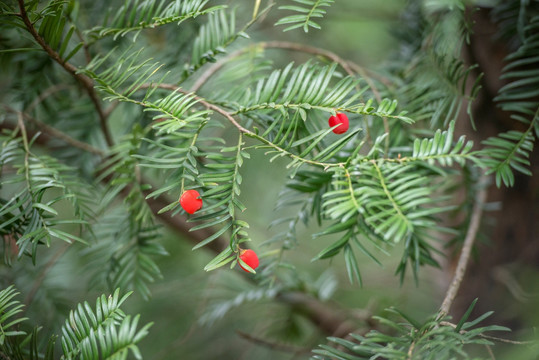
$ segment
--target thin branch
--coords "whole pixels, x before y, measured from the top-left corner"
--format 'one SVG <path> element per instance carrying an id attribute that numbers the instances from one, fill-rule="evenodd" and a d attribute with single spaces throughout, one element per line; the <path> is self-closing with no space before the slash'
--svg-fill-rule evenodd
<path id="1" fill-rule="evenodd" d="M 16 114 L 20 114 L 26 119 L 33 123 L 43 132 L 51 136 L 62 140 L 68 144 L 72 146 L 94 154 L 98 155 L 102 157 L 105 156 L 105 152 L 88 144 L 75 139 L 61 131 L 47 124 L 46 124 L 31 116 L 25 112 L 21 112 L 6 105 L 3 105 L 4 109 L 8 112 Z"/>
<path id="2" fill-rule="evenodd" d="M 413 353 L 415 346 L 415 341 L 412 341 L 412 342 L 408 350 L 407 355 L 407 360 L 412 360 L 413 358 Z"/>
<path id="3" fill-rule="evenodd" d="M 324 57 L 340 65 L 348 75 L 353 76 L 357 74 L 362 76 L 372 90 L 378 102 L 382 100 L 379 91 L 369 77 L 378 77 L 378 80 L 387 85 L 389 81 L 385 78 L 381 77 L 375 73 L 371 72 L 359 65 L 350 61 L 345 60 L 333 52 L 328 50 L 304 44 L 284 41 L 269 41 L 255 43 L 247 47 L 231 53 L 214 64 L 210 67 L 200 76 L 191 89 L 191 91 L 197 91 L 209 78 L 223 67 L 226 62 L 254 48 L 261 48 L 265 49 L 272 48 L 282 49 L 306 53 Z M 370 72 L 369 76 L 366 72 Z"/>
<path id="4" fill-rule="evenodd" d="M 235 58 L 248 51 L 254 48 L 276 48 L 302 52 L 324 57 L 340 65 L 348 75 L 353 76 L 358 74 L 365 80 L 372 91 L 378 103 L 382 101 L 380 93 L 373 81 L 371 80 L 371 76 L 375 76 L 375 73 L 367 74 L 367 70 L 357 64 L 346 60 L 334 53 L 328 50 L 298 43 L 283 41 L 269 41 L 256 43 L 248 47 L 236 51 L 223 58 L 219 61 L 215 63 L 204 72 L 197 80 L 191 88 L 190 91 L 196 92 L 218 71 L 231 59 Z M 383 118 L 385 132 L 389 134 L 389 126 L 387 118 Z M 366 136 L 369 141 L 370 135 L 368 126 L 366 126 Z M 387 79 L 380 77 L 379 81 L 387 85 Z M 389 146 L 388 140 L 390 139 L 386 138 L 386 147 Z"/>
<path id="5" fill-rule="evenodd" d="M 534 341 L 517 341 L 496 337 L 483 334 L 479 334 L 480 337 L 491 340 L 504 343 L 516 345 L 529 345 L 535 343 Z M 440 325 L 444 326 L 448 326 L 454 328 L 458 327 L 457 326 L 457 325 L 450 322 L 444 321 L 440 321 Z M 468 332 L 464 330 L 460 330 L 460 334 L 464 334 Z"/>
<path id="6" fill-rule="evenodd" d="M 218 71 L 231 59 L 235 58 L 248 51 L 254 48 L 275 48 L 284 49 L 307 53 L 325 57 L 330 60 L 339 64 L 349 75 L 354 76 L 355 74 L 348 62 L 341 58 L 336 54 L 330 51 L 298 43 L 282 41 L 271 41 L 267 42 L 260 42 L 231 53 L 214 64 L 205 71 L 197 80 L 191 89 L 191 91 L 198 91 L 208 80 L 212 76 Z M 361 68 L 357 65 L 354 65 L 358 68 Z"/>
<path id="7" fill-rule="evenodd" d="M 493 352 L 492 351 L 491 347 L 489 345 L 485 345 L 486 348 L 488 353 L 489 353 L 489 355 L 491 358 L 491 360 L 496 360 Z"/>
<path id="8" fill-rule="evenodd" d="M 319 328 L 325 333 L 337 337 L 344 337 L 357 330 L 357 326 L 354 322 L 350 320 L 350 316 L 338 310 L 338 306 L 334 303 L 324 303 L 304 293 L 297 291 L 280 292 L 276 297 L 276 299 L 289 305 L 297 311 L 309 319 Z"/>
<path id="9" fill-rule="evenodd" d="M 63 246 L 56 253 L 47 263 L 41 272 L 39 276 L 35 281 L 34 284 L 24 300 L 25 305 L 27 306 L 32 303 L 33 299 L 34 299 L 35 295 L 41 286 L 47 274 L 54 266 L 57 262 L 73 243 L 70 243 Z"/>
<path id="10" fill-rule="evenodd" d="M 464 276 L 475 238 L 479 229 L 484 204 L 487 197 L 486 177 L 482 176 L 477 184 L 481 188 L 476 197 L 472 212 L 470 223 L 464 242 L 453 279 L 447 291 L 440 309 L 440 316 L 445 317 L 449 312 L 452 304 L 456 296 Z"/>
<path id="11" fill-rule="evenodd" d="M 194 98 L 203 106 L 218 113 L 224 117 L 241 132 L 250 137 L 255 139 L 295 160 L 316 166 L 322 167 L 325 169 L 332 167 L 343 167 L 345 163 L 344 162 L 332 163 L 326 163 L 303 158 L 284 149 L 251 131 L 245 128 L 237 122 L 231 113 L 216 105 L 209 102 L 198 96 L 194 95 Z M 192 94 L 192 92 L 185 91 L 176 85 L 163 83 L 159 84 L 148 83 L 140 85 L 139 89 L 145 89 L 151 87 L 156 87 L 169 90 L 176 91 L 186 94 Z M 143 102 L 135 100 L 130 100 L 130 102 L 143 106 L 147 106 L 147 104 Z"/>
<path id="12" fill-rule="evenodd" d="M 58 84 L 50 87 L 44 91 L 37 97 L 33 100 L 31 104 L 25 109 L 24 108 L 24 112 L 29 113 L 31 113 L 34 108 L 47 98 L 52 95 L 60 91 L 69 89 L 71 87 L 67 84 Z"/>
<path id="13" fill-rule="evenodd" d="M 51 48 L 39 34 L 30 20 L 25 8 L 24 0 L 18 0 L 21 17 L 28 31 L 51 58 L 59 64 L 78 81 L 82 84 L 89 96 L 98 114 L 101 128 L 106 141 L 109 146 L 113 146 L 113 140 L 107 125 L 107 119 L 103 110 L 99 99 L 95 91 L 93 82 L 90 78 L 83 74 L 77 73 L 77 68 L 70 63 L 62 59 L 58 53 Z"/>
<path id="14" fill-rule="evenodd" d="M 239 330 L 236 330 L 236 332 L 240 337 L 257 345 L 272 349 L 272 350 L 279 351 L 296 354 L 305 354 L 311 352 L 311 348 L 301 348 L 284 344 L 280 344 L 263 339 L 260 338 Z"/>

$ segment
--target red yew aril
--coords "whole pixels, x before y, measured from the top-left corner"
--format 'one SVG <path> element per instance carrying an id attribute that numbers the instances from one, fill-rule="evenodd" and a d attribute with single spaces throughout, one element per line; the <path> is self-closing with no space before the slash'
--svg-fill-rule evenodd
<path id="1" fill-rule="evenodd" d="M 341 124 L 332 130 L 335 134 L 342 134 L 346 132 L 349 128 L 349 121 L 347 115 L 343 113 L 337 113 L 336 116 L 331 116 L 328 121 L 330 127 Z"/>
<path id="2" fill-rule="evenodd" d="M 202 199 L 199 198 L 200 196 L 199 192 L 195 190 L 186 190 L 181 196 L 179 201 L 182 208 L 189 214 L 193 214 L 201 208 L 203 204 Z"/>
<path id="3" fill-rule="evenodd" d="M 253 250 L 249 249 L 246 250 L 242 250 L 241 249 L 239 258 L 248 265 L 254 270 L 255 269 L 259 266 L 259 260 L 257 255 Z M 240 267 L 246 272 L 250 272 L 249 270 L 242 266 L 243 265 L 239 262 L 238 262 Z"/>

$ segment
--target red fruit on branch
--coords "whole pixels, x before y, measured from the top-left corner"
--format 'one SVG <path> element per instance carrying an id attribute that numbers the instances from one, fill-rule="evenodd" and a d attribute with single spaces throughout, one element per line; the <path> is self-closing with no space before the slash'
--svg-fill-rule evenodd
<path id="1" fill-rule="evenodd" d="M 255 269 L 259 266 L 259 260 L 257 255 L 253 250 L 249 249 L 246 250 L 242 250 L 241 249 L 239 258 L 248 265 L 254 270 Z M 250 272 L 249 270 L 242 266 L 243 265 L 239 262 L 238 262 L 240 267 L 246 272 Z"/>
<path id="2" fill-rule="evenodd" d="M 187 213 L 192 214 L 199 210 L 203 204 L 202 199 L 199 198 L 200 196 L 199 192 L 195 190 L 186 190 L 181 196 L 179 201 L 181 206 Z"/>
<path id="3" fill-rule="evenodd" d="M 349 121 L 347 115 L 343 113 L 337 113 L 336 116 L 331 116 L 328 121 L 330 127 L 341 124 L 332 130 L 335 134 L 342 134 L 346 132 L 349 128 Z"/>

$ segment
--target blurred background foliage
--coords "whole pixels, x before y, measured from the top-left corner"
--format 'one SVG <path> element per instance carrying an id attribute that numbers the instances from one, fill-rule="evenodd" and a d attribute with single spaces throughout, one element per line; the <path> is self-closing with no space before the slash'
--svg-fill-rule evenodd
<path id="1" fill-rule="evenodd" d="M 124 307 L 125 313 L 140 313 L 142 322 L 154 322 L 149 334 L 139 345 L 144 358 L 158 360 L 193 359 L 308 359 L 312 348 L 325 341 L 327 335 L 307 320 L 301 310 L 273 301 L 274 292 L 259 289 L 236 269 L 223 268 L 209 273 L 202 270 L 214 254 L 193 250 L 191 242 L 168 230 L 159 241 L 168 254 L 158 259 L 162 276 L 150 285 L 151 296 L 148 300 L 136 293 L 129 298 Z M 283 255 L 297 268 L 297 273 L 283 274 L 290 286 L 312 294 L 321 300 L 348 310 L 345 316 L 362 332 L 372 325 L 371 315 L 384 313 L 385 307 L 394 306 L 421 320 L 437 311 L 449 281 L 451 260 L 441 269 L 430 268 L 419 272 L 419 287 L 408 274 L 402 285 L 394 274 L 399 257 L 380 255 L 381 267 L 362 254 L 356 254 L 361 265 L 363 286 L 350 285 L 344 263 L 336 260 L 311 261 L 333 238 L 311 238 L 319 229 L 313 220 L 308 228 L 300 225 L 297 233 L 298 245 Z M 403 24 L 402 13 L 408 2 L 404 0 L 337 0 L 328 10 L 327 16 L 319 21 L 323 30 L 282 32 L 282 26 L 273 26 L 281 13 L 273 12 L 248 31 L 252 40 L 240 40 L 227 50 L 231 52 L 251 41 L 291 41 L 327 49 L 368 69 L 380 70 L 390 66 L 394 59 L 404 55 L 397 36 L 405 36 L 411 24 Z M 43 331 L 58 333 L 68 311 L 77 303 L 97 297 L 103 289 L 92 288 L 94 273 L 86 271 L 92 250 L 68 247 L 63 243 L 55 242 L 37 259 L 35 267 L 27 266 L 28 259 L 13 262 L 12 267 L 0 266 L 2 285 L 14 283 L 29 305 L 26 316 L 38 324 L 47 324 Z M 539 324 L 539 274 L 537 263 L 521 263 L 516 256 L 511 264 L 498 265 L 487 275 L 478 267 L 468 275 L 489 283 L 503 283 L 495 297 L 477 292 L 466 297 L 456 312 L 465 310 L 473 297 L 478 297 L 482 308 L 495 311 L 493 322 L 513 328 L 511 338 L 526 339 L 534 336 L 530 329 Z M 249 210 L 241 215 L 251 226 L 252 246 L 262 254 L 268 249 L 261 245 L 281 231 L 268 225 L 283 213 L 275 208 L 286 180 L 286 160 L 280 158 L 269 164 L 263 151 L 257 150 L 245 161 L 242 170 L 244 184 L 241 199 Z M 183 51 L 199 23 L 192 21 L 184 24 L 180 33 L 173 25 L 142 32 L 136 42 L 169 69 L 189 59 L 190 51 Z M 113 115 L 111 133 L 122 133 L 135 122 L 149 123 L 149 117 L 122 103 Z M 98 0 L 90 2 L 83 1 L 78 11 L 80 21 L 89 23 L 115 2 Z M 537 359 L 531 350 L 504 344 L 496 344 L 498 359 Z M 301 63 L 310 58 L 309 54 L 268 49 L 264 54 L 279 66 L 294 60 Z M 238 24 L 251 19 L 253 0 L 223 1 L 236 10 Z M 44 57 L 42 63 L 19 64 L 31 71 L 47 73 L 51 80 L 65 75 L 50 69 L 56 65 Z M 71 103 L 59 110 L 58 123 L 64 122 L 89 109 Z M 476 263 L 489 256 L 491 244 L 486 234 L 474 255 Z M 96 165 L 84 157 L 70 158 L 71 164 L 90 174 Z M 8 89 L 13 78 L 1 66 L 0 93 Z M 497 219 L 492 213 L 499 209 L 492 203 L 493 212 L 486 212 L 485 235 Z M 87 138 L 97 141 L 99 128 L 84 129 Z M 234 141 L 234 129 L 219 130 L 222 137 Z M 31 84 L 27 84 L 27 96 L 30 100 L 39 94 Z M 390 250 L 391 254 L 400 254 L 402 244 Z M 120 38 L 121 46 L 129 46 L 131 39 Z M 62 148 L 62 158 L 69 158 L 69 152 Z M 67 203 L 60 213 L 71 213 Z M 21 37 L 19 46 L 31 40 Z M 13 56 L 7 61 L 17 62 L 17 54 Z M 205 86 L 204 91 L 210 93 L 214 90 Z M 4 42 L 10 37 L 0 34 Z M 2 188 L 0 192 L 8 193 L 10 189 Z M 478 353 L 483 354 L 484 348 L 477 348 Z"/>

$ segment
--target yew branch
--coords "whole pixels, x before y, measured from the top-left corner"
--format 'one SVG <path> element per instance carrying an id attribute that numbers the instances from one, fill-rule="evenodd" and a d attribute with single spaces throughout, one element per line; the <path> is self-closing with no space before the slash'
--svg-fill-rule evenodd
<path id="1" fill-rule="evenodd" d="M 50 57 L 66 70 L 70 74 L 83 86 L 91 100 L 97 112 L 99 119 L 101 128 L 106 141 L 109 146 L 113 146 L 113 140 L 107 125 L 107 118 L 102 108 L 100 100 L 95 91 L 93 81 L 86 75 L 78 73 L 75 66 L 61 58 L 59 54 L 53 49 L 50 46 L 37 31 L 33 24 L 29 18 L 25 7 L 24 0 L 18 0 L 20 11 L 20 16 L 24 23 L 28 31 L 36 41 Z"/>

